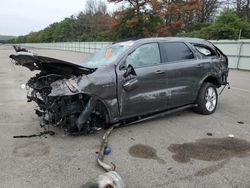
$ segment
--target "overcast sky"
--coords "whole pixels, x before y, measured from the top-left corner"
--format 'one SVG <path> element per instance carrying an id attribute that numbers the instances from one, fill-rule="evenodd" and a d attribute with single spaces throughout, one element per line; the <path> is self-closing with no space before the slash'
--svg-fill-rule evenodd
<path id="1" fill-rule="evenodd" d="M 62 20 L 66 17 L 73 15 L 75 15 L 84 9 L 86 0 L 43 0 L 39 1 L 35 0 L 1 0 L 0 13 L 0 35 L 22 35 L 30 33 L 32 31 L 37 31 L 42 29 L 54 22 L 57 22 Z"/>

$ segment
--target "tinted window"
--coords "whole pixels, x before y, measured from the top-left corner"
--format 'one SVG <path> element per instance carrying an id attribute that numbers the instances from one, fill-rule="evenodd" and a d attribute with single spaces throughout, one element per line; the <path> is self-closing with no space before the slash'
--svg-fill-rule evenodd
<path id="1" fill-rule="evenodd" d="M 137 67 L 149 66 L 157 64 L 161 63 L 160 62 L 160 57 L 159 48 L 157 43 L 148 43 L 150 44 L 145 44 L 137 48 L 134 52 L 127 56 L 126 63 L 128 66 L 129 64 L 136 68 Z"/>
<path id="2" fill-rule="evenodd" d="M 170 43 L 162 43 L 161 45 L 164 59 L 168 62 L 179 61 L 190 59 L 193 59 L 194 57 L 193 53 L 192 52 L 187 46 L 186 44 L 180 42 L 172 43 L 168 42 Z"/>

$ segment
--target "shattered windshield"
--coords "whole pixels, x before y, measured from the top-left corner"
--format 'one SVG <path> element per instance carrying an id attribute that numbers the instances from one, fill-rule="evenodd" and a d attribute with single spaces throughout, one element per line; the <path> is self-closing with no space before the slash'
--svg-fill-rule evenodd
<path id="1" fill-rule="evenodd" d="M 118 43 L 105 47 L 94 53 L 90 55 L 80 63 L 82 65 L 86 67 L 94 68 L 98 68 L 109 64 L 116 60 L 118 56 L 122 54 L 126 49 L 134 43 L 133 41 L 127 41 L 129 42 L 124 42 Z"/>

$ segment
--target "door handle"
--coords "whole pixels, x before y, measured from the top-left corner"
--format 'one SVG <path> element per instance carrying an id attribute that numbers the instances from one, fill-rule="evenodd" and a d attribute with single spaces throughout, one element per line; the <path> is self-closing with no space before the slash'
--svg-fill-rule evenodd
<path id="1" fill-rule="evenodd" d="M 205 66 L 203 64 L 199 64 L 194 67 L 201 68 Z"/>
<path id="2" fill-rule="evenodd" d="M 137 88 L 138 86 L 138 81 L 135 77 L 134 79 L 132 79 L 126 82 L 122 85 L 125 90 L 126 91 L 130 91 Z"/>
<path id="3" fill-rule="evenodd" d="M 162 74 L 166 72 L 165 71 L 159 70 L 158 70 L 154 73 L 158 74 Z"/>

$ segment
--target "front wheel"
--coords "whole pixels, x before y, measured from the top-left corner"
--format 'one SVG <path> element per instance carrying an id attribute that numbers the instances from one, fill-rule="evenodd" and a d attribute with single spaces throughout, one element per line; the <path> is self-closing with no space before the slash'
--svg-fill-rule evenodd
<path id="1" fill-rule="evenodd" d="M 194 111 L 198 113 L 206 115 L 211 114 L 214 112 L 217 106 L 218 98 L 217 91 L 215 85 L 211 83 L 207 82 L 206 82 L 204 83 L 203 83 L 200 89 L 199 93 L 197 97 L 196 103 L 198 106 L 194 108 Z"/>

